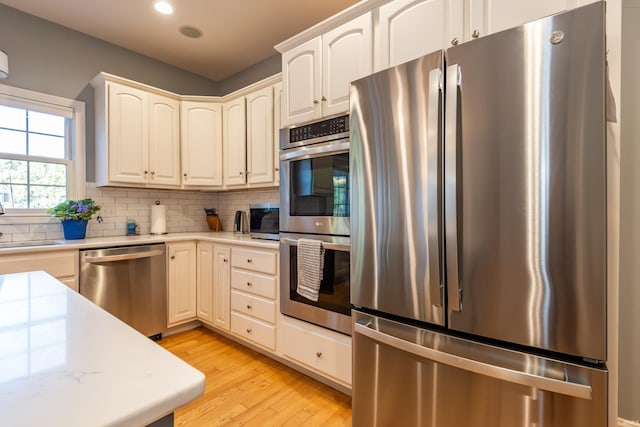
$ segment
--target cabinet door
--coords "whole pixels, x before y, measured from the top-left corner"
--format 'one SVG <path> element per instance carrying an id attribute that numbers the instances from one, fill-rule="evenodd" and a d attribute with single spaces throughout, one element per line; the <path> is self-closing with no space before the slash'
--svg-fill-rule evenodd
<path id="1" fill-rule="evenodd" d="M 279 137 L 280 129 L 283 125 L 281 120 L 282 114 L 282 95 L 283 93 L 281 81 L 274 86 L 274 164 L 274 183 L 279 186 L 280 178 L 280 160 L 279 156 L 280 144 Z"/>
<path id="2" fill-rule="evenodd" d="M 375 70 L 377 71 L 403 63 L 451 45 L 454 38 L 461 42 L 463 38 L 463 0 L 396 0 L 379 7 L 379 24 L 376 31 L 375 62 Z"/>
<path id="3" fill-rule="evenodd" d="M 108 83 L 108 140 L 109 180 L 117 182 L 143 184 L 147 184 L 149 158 L 148 145 L 149 138 L 148 131 L 148 94 L 143 91 L 112 83 Z"/>
<path id="4" fill-rule="evenodd" d="M 247 160 L 247 184 L 272 184 L 274 179 L 274 167 L 273 163 L 274 155 L 274 137 L 273 128 L 274 124 L 273 113 L 274 107 L 273 98 L 273 87 L 269 86 L 246 96 L 246 110 L 247 114 L 246 121 L 247 139 L 246 137 Z"/>
<path id="5" fill-rule="evenodd" d="M 351 81 L 363 77 L 372 73 L 373 65 L 373 47 L 372 18 L 369 12 L 330 31 L 322 36 L 322 90 L 321 103 L 323 116 L 347 112 L 349 108 L 349 94 Z"/>
<path id="6" fill-rule="evenodd" d="M 198 319 L 207 323 L 213 324 L 214 318 L 214 298 L 213 294 L 214 274 L 214 258 L 213 254 L 214 246 L 212 243 L 197 243 L 197 290 L 196 294 L 197 304 L 197 315 Z"/>
<path id="7" fill-rule="evenodd" d="M 169 259 L 168 266 L 168 324 L 169 326 L 196 319 L 196 243 L 180 243 L 168 245 L 168 255 Z"/>
<path id="8" fill-rule="evenodd" d="M 230 260 L 231 256 L 231 249 L 225 246 L 215 245 L 213 254 L 214 260 L 213 300 L 214 307 L 213 311 L 214 316 L 213 325 L 225 330 L 230 330 L 230 298 L 231 264 Z"/>
<path id="9" fill-rule="evenodd" d="M 180 104 L 177 100 L 149 93 L 149 184 L 160 186 L 180 186 Z"/>
<path id="10" fill-rule="evenodd" d="M 222 105 L 217 103 L 183 101 L 181 105 L 181 141 L 182 163 L 182 183 L 187 186 L 221 187 L 223 183 L 222 176 Z"/>
<path id="11" fill-rule="evenodd" d="M 224 187 L 243 186 L 247 183 L 245 176 L 247 170 L 246 165 L 246 122 L 245 99 L 246 98 L 242 97 L 224 104 L 223 123 L 223 136 L 224 144 L 223 148 L 224 158 L 223 166 L 224 174 Z"/>
<path id="12" fill-rule="evenodd" d="M 479 37 L 514 27 L 518 26 L 527 22 L 577 7 L 577 0 L 538 0 L 534 1 L 528 0 L 469 0 L 469 34 L 466 39 Z"/>
<path id="13" fill-rule="evenodd" d="M 321 88 L 321 60 L 322 44 L 321 37 L 319 36 L 282 54 L 282 58 L 284 106 L 282 120 L 283 126 L 302 123 L 320 117 L 322 113 L 320 104 Z"/>

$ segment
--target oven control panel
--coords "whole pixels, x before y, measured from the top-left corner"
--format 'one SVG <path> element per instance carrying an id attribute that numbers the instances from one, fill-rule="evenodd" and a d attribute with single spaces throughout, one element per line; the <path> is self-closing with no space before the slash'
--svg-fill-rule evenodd
<path id="1" fill-rule="evenodd" d="M 349 132 L 349 116 L 347 115 L 331 118 L 323 121 L 311 123 L 290 128 L 289 131 L 289 143 L 291 143 L 308 140 L 321 137 L 345 133 Z"/>

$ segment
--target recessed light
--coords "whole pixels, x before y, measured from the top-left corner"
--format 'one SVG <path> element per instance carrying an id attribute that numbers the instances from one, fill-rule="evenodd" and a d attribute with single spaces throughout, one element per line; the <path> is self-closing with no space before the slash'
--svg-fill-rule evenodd
<path id="1" fill-rule="evenodd" d="M 179 27 L 179 32 L 183 35 L 190 38 L 198 38 L 202 37 L 203 33 L 202 30 L 199 29 L 195 27 L 187 25 L 184 25 Z"/>
<path id="2" fill-rule="evenodd" d="M 174 8 L 173 7 L 169 2 L 165 1 L 156 1 L 154 4 L 154 9 L 160 13 L 168 15 L 173 13 L 174 12 Z"/>

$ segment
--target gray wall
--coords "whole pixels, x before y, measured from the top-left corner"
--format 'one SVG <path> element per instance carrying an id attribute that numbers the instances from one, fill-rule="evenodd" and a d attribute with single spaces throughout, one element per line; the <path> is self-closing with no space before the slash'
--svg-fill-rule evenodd
<path id="1" fill-rule="evenodd" d="M 640 90 L 640 0 L 624 0 L 622 12 L 622 36 L 621 141 L 621 200 L 620 281 L 619 378 L 619 417 L 629 420 L 640 420 L 640 319 L 640 263 L 638 259 L 640 252 L 640 165 Z"/>
<path id="2" fill-rule="evenodd" d="M 250 84 L 281 72 L 282 67 L 281 56 L 278 52 L 262 61 L 224 80 L 219 82 L 219 91 L 224 94 L 227 94 L 244 87 Z"/>

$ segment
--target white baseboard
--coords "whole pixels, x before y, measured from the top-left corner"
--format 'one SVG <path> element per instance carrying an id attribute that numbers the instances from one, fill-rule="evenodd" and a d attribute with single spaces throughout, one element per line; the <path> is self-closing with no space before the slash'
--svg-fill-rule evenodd
<path id="1" fill-rule="evenodd" d="M 640 427 L 640 424 L 637 422 L 635 422 L 618 418 L 618 424 L 617 422 L 618 427 Z"/>

